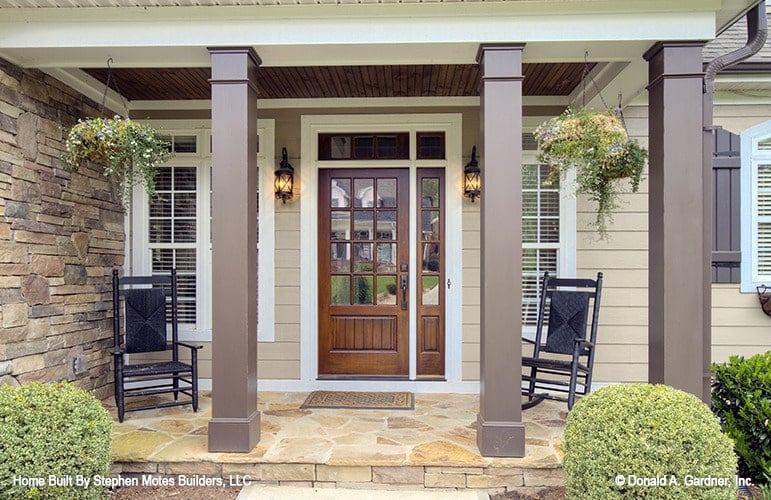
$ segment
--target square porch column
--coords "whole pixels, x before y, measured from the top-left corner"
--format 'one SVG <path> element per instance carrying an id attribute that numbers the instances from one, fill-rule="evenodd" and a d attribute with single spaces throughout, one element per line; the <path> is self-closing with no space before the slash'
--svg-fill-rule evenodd
<path id="1" fill-rule="evenodd" d="M 708 402 L 709 394 L 704 388 L 710 346 L 704 345 L 705 333 L 711 328 L 710 280 L 711 250 L 709 233 L 711 229 L 711 171 L 706 171 L 703 163 L 702 102 L 702 42 L 659 42 L 643 56 L 649 64 L 649 290 L 649 382 L 666 384 L 693 394 Z"/>
<path id="2" fill-rule="evenodd" d="M 483 154 L 481 210 L 481 296 L 480 411 L 477 424 L 477 444 L 483 456 L 522 457 L 525 451 L 525 430 L 522 421 L 521 394 L 521 287 L 522 265 L 521 217 L 522 159 L 522 60 L 523 44 L 482 45 L 476 60 L 481 66 L 482 80 L 480 92 L 481 104 L 481 141 Z"/>
<path id="3" fill-rule="evenodd" d="M 256 322 L 257 224 L 257 94 L 256 77 L 260 59 L 251 48 L 211 48 L 210 52 L 212 68 L 212 231 L 212 415 L 208 428 L 208 451 L 213 452 L 249 452 L 259 441 L 260 415 L 257 409 L 257 327 Z"/>

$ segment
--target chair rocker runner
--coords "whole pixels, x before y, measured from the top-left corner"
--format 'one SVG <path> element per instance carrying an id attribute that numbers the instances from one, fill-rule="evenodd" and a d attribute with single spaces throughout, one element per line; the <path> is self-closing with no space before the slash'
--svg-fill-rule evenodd
<path id="1" fill-rule="evenodd" d="M 202 346 L 178 341 L 178 306 L 176 269 L 172 269 L 170 275 L 119 277 L 117 270 L 113 270 L 112 278 L 113 292 L 113 310 L 115 397 L 119 420 L 123 422 L 124 412 L 191 404 L 195 412 L 198 407 L 198 386 L 197 353 Z M 142 397 L 173 393 L 174 400 L 148 403 L 140 406 L 125 406 L 125 399 L 131 397 Z M 131 364 L 127 358 L 129 354 L 163 352 L 172 351 L 162 360 Z M 179 346 L 190 349 L 190 362 L 180 360 Z M 167 326 L 170 320 L 171 342 L 168 341 Z M 171 314 L 167 317 L 167 302 L 171 308 Z M 182 400 L 178 399 L 181 393 L 189 397 Z M 122 327 L 126 335 L 121 336 Z"/>
<path id="2" fill-rule="evenodd" d="M 603 273 L 597 273 L 597 279 L 572 279 L 551 277 L 547 271 L 542 280 L 535 339 L 523 338 L 523 341 L 533 344 L 533 356 L 522 358 L 523 374 L 522 394 L 528 398 L 522 406 L 524 410 L 531 407 L 548 398 L 566 402 L 571 410 L 576 396 L 590 393 L 598 323 Z M 544 324 L 547 320 L 546 340 L 542 339 Z M 564 396 L 553 395 L 554 392 L 568 394 Z"/>

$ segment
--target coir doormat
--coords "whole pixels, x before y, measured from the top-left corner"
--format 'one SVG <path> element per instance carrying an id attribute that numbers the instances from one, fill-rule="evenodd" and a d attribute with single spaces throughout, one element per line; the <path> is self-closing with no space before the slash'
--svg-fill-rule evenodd
<path id="1" fill-rule="evenodd" d="M 315 391 L 309 394 L 300 408 L 310 409 L 314 408 L 383 409 L 408 410 L 414 409 L 414 395 L 410 392 L 364 392 L 342 391 Z"/>

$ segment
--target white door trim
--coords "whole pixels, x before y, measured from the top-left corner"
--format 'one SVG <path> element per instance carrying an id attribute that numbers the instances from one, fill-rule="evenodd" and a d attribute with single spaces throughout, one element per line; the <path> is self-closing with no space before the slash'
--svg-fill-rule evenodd
<path id="1" fill-rule="evenodd" d="M 450 391 L 462 391 L 461 373 L 462 313 L 462 174 L 462 115 L 458 113 L 436 114 L 332 115 L 306 115 L 301 117 L 301 159 L 299 173 L 299 196 L 301 217 L 300 254 L 300 282 L 301 386 L 320 387 L 332 386 L 342 389 L 368 388 L 372 390 L 391 388 L 397 383 L 406 390 L 421 390 L 423 386 Z M 402 382 L 386 381 L 317 381 L 318 363 L 318 284 L 317 239 L 318 168 L 322 167 L 341 168 L 341 163 L 317 161 L 317 134 L 328 132 L 358 132 L 386 132 L 393 131 L 410 132 L 413 139 L 416 131 L 445 131 L 446 159 L 442 162 L 445 166 L 446 226 L 446 277 L 453 284 L 446 292 L 445 327 L 446 349 L 446 382 L 419 382 L 415 380 L 416 368 L 414 313 L 410 323 L 410 380 Z M 415 160 L 414 140 L 411 140 L 410 160 L 388 162 L 384 167 L 410 167 L 410 228 L 411 242 L 417 232 L 414 200 L 416 167 L 437 167 L 440 162 L 433 160 Z M 410 294 L 415 295 L 417 279 L 414 272 L 410 274 Z M 410 269 L 416 269 L 416 263 L 411 255 Z M 372 162 L 362 162 L 361 166 L 372 168 Z M 355 168 L 357 162 L 346 162 L 346 166 Z M 410 303 L 415 304 L 415 297 L 411 297 Z"/>

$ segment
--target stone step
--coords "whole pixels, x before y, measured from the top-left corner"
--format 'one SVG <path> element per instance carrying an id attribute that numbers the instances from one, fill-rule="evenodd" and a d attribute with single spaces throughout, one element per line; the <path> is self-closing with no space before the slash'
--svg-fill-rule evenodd
<path id="1" fill-rule="evenodd" d="M 298 499 L 327 500 L 360 500 L 365 497 L 369 500 L 391 500 L 395 498 L 402 500 L 488 500 L 489 496 L 485 491 L 466 490 L 456 491 L 446 490 L 442 491 L 379 489 L 320 488 L 280 486 L 265 486 L 258 484 L 252 484 L 243 488 L 236 500 L 275 500 Z"/>

